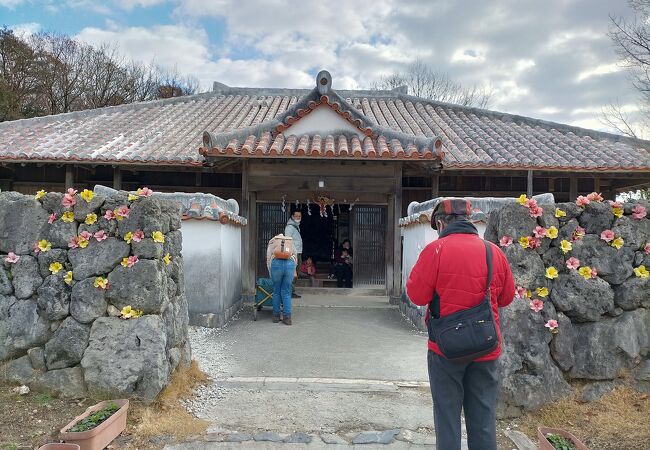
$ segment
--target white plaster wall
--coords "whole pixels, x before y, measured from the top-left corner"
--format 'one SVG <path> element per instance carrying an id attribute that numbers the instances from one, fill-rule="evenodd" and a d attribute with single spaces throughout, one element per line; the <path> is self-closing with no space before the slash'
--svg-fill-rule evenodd
<path id="1" fill-rule="evenodd" d="M 362 141 L 366 136 L 355 127 L 327 106 L 320 106 L 288 128 L 284 133 L 286 135 L 295 135 L 300 136 L 306 134 L 318 134 L 323 137 L 329 134 L 339 133 L 345 131 L 356 133 Z"/>
<path id="2" fill-rule="evenodd" d="M 217 220 L 183 220 L 181 231 L 183 236 L 183 254 L 186 296 L 188 301 L 190 318 L 198 314 L 213 314 L 217 316 L 223 315 L 230 307 L 241 299 L 241 227 L 228 224 L 223 226 Z"/>

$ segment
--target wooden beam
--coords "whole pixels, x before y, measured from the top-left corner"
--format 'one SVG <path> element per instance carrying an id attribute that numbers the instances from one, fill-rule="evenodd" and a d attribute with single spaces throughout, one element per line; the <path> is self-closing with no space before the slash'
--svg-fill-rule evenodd
<path id="1" fill-rule="evenodd" d="M 402 164 L 395 166 L 395 190 L 393 210 L 393 261 L 393 276 L 391 301 L 395 304 L 399 304 L 402 291 L 401 281 L 402 283 L 402 251 L 401 230 L 398 225 L 398 221 L 401 216 L 402 208 Z"/>
<path id="2" fill-rule="evenodd" d="M 533 187 L 533 172 L 532 170 L 528 170 L 527 175 L 527 195 L 530 199 L 532 197 L 534 192 Z"/>
<path id="3" fill-rule="evenodd" d="M 431 192 L 431 199 L 439 197 L 439 193 L 440 175 L 439 173 L 436 173 L 432 175 L 431 179 L 432 183 Z"/>
<path id="4" fill-rule="evenodd" d="M 119 166 L 115 166 L 113 169 L 113 188 L 117 190 L 121 190 L 122 188 L 122 174 L 121 170 Z"/>
<path id="5" fill-rule="evenodd" d="M 65 189 L 72 188 L 74 185 L 74 170 L 75 166 L 68 163 L 65 167 Z"/>
<path id="6" fill-rule="evenodd" d="M 577 198 L 578 194 L 578 179 L 576 175 L 571 175 L 569 179 L 570 181 L 569 193 L 569 197 L 570 201 L 574 201 Z"/>
<path id="7" fill-rule="evenodd" d="M 258 176 L 252 177 L 249 173 L 248 182 L 250 191 L 264 191 L 268 190 L 273 191 L 286 192 L 290 190 L 295 190 L 312 192 L 316 191 L 333 192 L 341 191 L 364 192 L 375 192 L 388 194 L 394 192 L 394 181 L 393 177 L 370 177 L 364 178 L 351 176 L 287 176 L 283 175 L 267 176 Z M 319 187 L 320 179 L 326 183 L 324 188 Z"/>

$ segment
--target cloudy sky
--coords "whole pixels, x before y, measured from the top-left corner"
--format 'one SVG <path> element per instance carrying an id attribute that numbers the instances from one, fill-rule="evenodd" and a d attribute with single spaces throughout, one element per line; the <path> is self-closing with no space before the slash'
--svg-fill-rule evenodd
<path id="1" fill-rule="evenodd" d="M 11 0 L 0 0 L 0 23 L 25 33 L 41 30 L 68 33 L 92 44 L 117 43 L 126 56 L 145 62 L 151 61 L 196 76 L 207 91 L 214 80 L 233 86 L 296 87 L 312 88 L 316 72 L 323 68 L 332 72 L 334 88 L 368 88 L 373 81 L 418 59 L 468 85 L 485 85 L 494 90 L 490 108 L 590 128 L 605 129 L 598 117 L 603 107 L 611 101 L 617 101 L 633 112 L 637 100 L 625 68 L 620 66 L 607 33 L 610 15 L 630 18 L 633 14 L 624 0 L 327 0 Z"/>

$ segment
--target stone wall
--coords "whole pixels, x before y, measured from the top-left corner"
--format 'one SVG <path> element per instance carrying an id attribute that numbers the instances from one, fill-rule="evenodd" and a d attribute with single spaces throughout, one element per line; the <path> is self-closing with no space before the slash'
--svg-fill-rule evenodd
<path id="1" fill-rule="evenodd" d="M 0 365 L 0 377 L 71 397 L 139 397 L 146 400 L 153 400 L 167 383 L 171 373 L 179 364 L 188 364 L 191 358 L 187 332 L 188 316 L 183 279 L 181 217 L 178 208 L 173 203 L 149 196 L 148 189 L 138 195 L 121 192 L 106 196 L 86 191 L 79 194 L 70 190 L 65 194 L 40 192 L 36 197 L 10 192 L 0 192 Z"/>
<path id="2" fill-rule="evenodd" d="M 618 384 L 627 382 L 644 391 L 650 390 L 650 279 L 646 270 L 650 267 L 650 221 L 646 214 L 647 202 L 616 204 L 602 201 L 596 193 L 575 202 L 537 206 L 522 199 L 490 213 L 484 238 L 500 245 L 510 263 L 518 290 L 517 297 L 507 308 L 501 309 L 501 322 L 503 337 L 503 353 L 500 359 L 501 383 L 498 412 L 501 417 L 512 417 L 554 401 L 573 392 L 572 386 L 582 385 L 578 394 L 585 400 L 593 400 Z M 401 309 L 421 327 L 423 310 L 405 306 Z"/>

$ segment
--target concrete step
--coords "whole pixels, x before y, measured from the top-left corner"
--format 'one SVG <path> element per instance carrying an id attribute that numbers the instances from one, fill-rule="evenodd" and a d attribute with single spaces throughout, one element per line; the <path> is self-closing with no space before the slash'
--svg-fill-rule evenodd
<path id="1" fill-rule="evenodd" d="M 352 296 L 386 296 L 386 289 L 382 287 L 354 288 L 319 287 L 297 287 L 297 292 L 302 295 L 304 294 L 311 295 L 321 295 Z"/>

